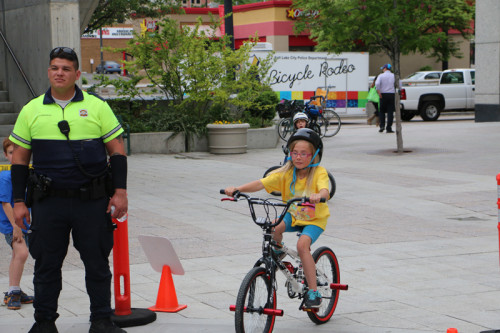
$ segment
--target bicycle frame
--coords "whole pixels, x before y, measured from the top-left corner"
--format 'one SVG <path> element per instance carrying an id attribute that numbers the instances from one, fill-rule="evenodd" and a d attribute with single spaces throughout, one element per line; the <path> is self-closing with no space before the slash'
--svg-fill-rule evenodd
<path id="1" fill-rule="evenodd" d="M 263 264 L 265 264 L 267 270 L 268 264 L 270 267 L 270 272 L 273 277 L 272 281 L 276 281 L 275 277 L 276 267 L 282 272 L 286 279 L 286 282 L 289 283 L 293 292 L 298 294 L 297 298 L 302 299 L 309 289 L 303 282 L 299 282 L 300 279 L 305 280 L 302 264 L 297 251 L 283 245 L 281 250 L 293 259 L 298 266 L 297 271 L 290 271 L 291 268 L 296 269 L 290 262 L 281 260 L 270 255 L 269 258 L 274 265 L 269 265 L 269 260 L 261 258 L 255 263 L 254 267 L 259 267 Z M 348 286 L 344 284 L 334 283 L 317 285 L 318 290 L 334 289 L 337 290 L 347 290 Z M 317 276 L 326 280 L 326 274 L 320 267 L 316 267 Z M 268 245 L 273 245 L 272 242 Z M 303 304 L 298 308 L 300 309 Z"/>
<path id="2" fill-rule="evenodd" d="M 319 98 L 320 100 L 319 102 L 321 109 L 325 109 L 328 100 L 328 96 L 330 92 L 330 88 L 335 88 L 337 87 L 332 85 L 328 85 L 324 87 L 318 87 L 316 90 L 316 95 L 310 98 L 311 102 L 314 99 Z M 319 95 L 318 92 L 319 89 L 322 92 L 320 93 L 324 92 L 324 96 L 323 94 Z M 324 89 L 322 88 L 326 88 L 326 90 Z"/>
<path id="3" fill-rule="evenodd" d="M 309 201 L 307 197 L 301 198 L 296 198 L 289 200 L 286 204 L 282 203 L 272 203 L 269 198 L 265 200 L 251 197 L 243 193 L 237 191 L 232 198 L 223 198 L 223 200 L 237 201 L 239 197 L 243 197 L 247 200 L 249 207 L 251 216 L 255 224 L 259 225 L 263 231 L 262 256 L 253 266 L 256 267 L 264 266 L 266 270 L 266 274 L 272 283 L 273 288 L 277 289 L 276 270 L 277 267 L 285 276 L 288 282 L 292 285 L 292 289 L 299 294 L 299 298 L 303 298 L 303 296 L 308 290 L 304 283 L 299 283 L 286 264 L 278 258 L 274 256 L 272 249 L 272 245 L 277 245 L 272 237 L 274 228 L 281 223 L 286 213 L 291 205 L 296 202 L 304 203 Z M 267 205 L 275 207 L 284 207 L 282 212 L 275 222 L 271 222 L 268 212 L 266 217 L 257 217 L 254 208 L 255 204 Z M 283 251 L 296 260 L 299 264 L 299 270 L 303 269 L 297 252 L 284 246 Z M 224 194 L 224 190 L 220 190 L 221 194 Z M 325 199 L 321 199 L 321 202 L 325 202 Z M 302 278 L 305 280 L 302 272 Z M 268 296 L 271 297 L 272 293 Z"/>

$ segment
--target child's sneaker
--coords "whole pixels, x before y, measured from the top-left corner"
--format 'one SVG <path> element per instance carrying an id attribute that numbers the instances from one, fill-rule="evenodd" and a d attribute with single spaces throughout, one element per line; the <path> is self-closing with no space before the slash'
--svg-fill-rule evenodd
<path id="1" fill-rule="evenodd" d="M 306 298 L 305 302 L 304 307 L 308 309 L 313 308 L 319 308 L 321 304 L 322 300 L 322 297 L 320 293 L 316 290 L 309 290 L 306 295 Z"/>
<path id="2" fill-rule="evenodd" d="M 34 296 L 30 296 L 25 293 L 21 290 L 21 303 L 24 304 L 29 304 L 34 302 Z"/>
<path id="3" fill-rule="evenodd" d="M 21 290 L 21 304 L 28 304 L 33 303 L 34 299 L 34 296 L 29 296 Z M 8 292 L 4 292 L 4 304 L 7 305 L 8 303 Z"/>
<path id="4" fill-rule="evenodd" d="M 283 242 L 280 244 L 274 244 L 272 248 L 272 249 L 274 256 L 280 260 L 282 260 L 286 255 L 286 253 L 282 250 L 283 246 Z"/>
<path id="5" fill-rule="evenodd" d="M 21 308 L 21 291 L 19 290 L 15 291 L 13 291 L 6 295 L 7 299 L 7 305 L 8 309 L 15 310 L 17 310 Z"/>

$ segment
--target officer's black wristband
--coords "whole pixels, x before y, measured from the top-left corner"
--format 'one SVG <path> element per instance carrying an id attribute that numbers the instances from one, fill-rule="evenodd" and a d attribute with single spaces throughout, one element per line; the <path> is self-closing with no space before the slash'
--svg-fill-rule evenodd
<path id="1" fill-rule="evenodd" d="M 112 155 L 109 160 L 110 160 L 113 188 L 116 189 L 126 189 L 127 181 L 127 157 L 124 155 L 120 155 Z"/>
<path id="2" fill-rule="evenodd" d="M 26 196 L 25 192 L 26 192 L 27 181 L 29 174 L 29 166 L 27 165 L 15 164 L 11 166 L 11 178 L 13 190 L 13 197 L 14 201 L 18 201 L 22 200 L 24 201 Z"/>

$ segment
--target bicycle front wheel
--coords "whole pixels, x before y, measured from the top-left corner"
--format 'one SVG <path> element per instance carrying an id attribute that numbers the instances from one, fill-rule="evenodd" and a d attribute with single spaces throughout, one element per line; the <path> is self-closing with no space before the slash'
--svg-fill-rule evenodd
<path id="1" fill-rule="evenodd" d="M 273 329 L 276 317 L 274 314 L 268 315 L 263 313 L 263 309 L 276 309 L 276 293 L 269 278 L 266 274 L 265 268 L 261 267 L 254 267 L 245 277 L 240 287 L 237 298 L 235 313 L 235 328 L 237 333 L 255 333 L 259 332 L 270 333 Z"/>
<path id="2" fill-rule="evenodd" d="M 339 115 L 334 111 L 330 109 L 325 109 L 323 112 L 323 116 L 325 120 L 324 136 L 326 137 L 330 137 L 334 136 L 340 131 L 341 125 L 341 120 Z"/>
<path id="3" fill-rule="evenodd" d="M 291 119 L 285 118 L 279 122 L 278 127 L 278 132 L 279 136 L 282 140 L 287 141 L 293 131 L 293 125 Z"/>
<path id="4" fill-rule="evenodd" d="M 313 254 L 313 258 L 316 264 L 318 289 L 322 296 L 322 302 L 320 307 L 317 312 L 310 311 L 306 312 L 312 321 L 317 324 L 323 324 L 329 321 L 333 314 L 336 308 L 339 296 L 339 290 L 331 289 L 330 286 L 331 283 L 339 283 L 340 279 L 338 261 L 333 251 L 327 247 L 319 247 Z"/>

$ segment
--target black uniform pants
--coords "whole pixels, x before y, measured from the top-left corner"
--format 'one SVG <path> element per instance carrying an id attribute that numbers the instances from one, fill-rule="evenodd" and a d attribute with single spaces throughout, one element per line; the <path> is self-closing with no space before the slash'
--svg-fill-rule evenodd
<path id="1" fill-rule="evenodd" d="M 112 314 L 111 305 L 111 274 L 108 258 L 113 245 L 113 234 L 110 215 L 105 213 L 108 202 L 107 198 L 84 201 L 78 198 L 47 197 L 33 204 L 32 211 L 32 223 L 30 239 L 30 252 L 35 261 L 34 277 L 33 281 L 35 293 L 34 307 L 35 311 L 34 316 L 36 321 L 55 320 L 58 316 L 57 311 L 59 294 L 62 288 L 62 279 L 61 268 L 68 249 L 70 232 L 72 235 L 74 247 L 78 250 L 85 267 L 85 273 L 86 289 L 90 299 L 91 320 L 104 317 L 108 317 Z"/>
<path id="2" fill-rule="evenodd" d="M 379 114 L 380 122 L 380 129 L 384 130 L 385 124 L 385 115 L 387 112 L 387 130 L 392 130 L 393 121 L 394 117 L 395 105 L 395 93 L 381 93 L 382 97 L 380 100 L 380 110 Z"/>

